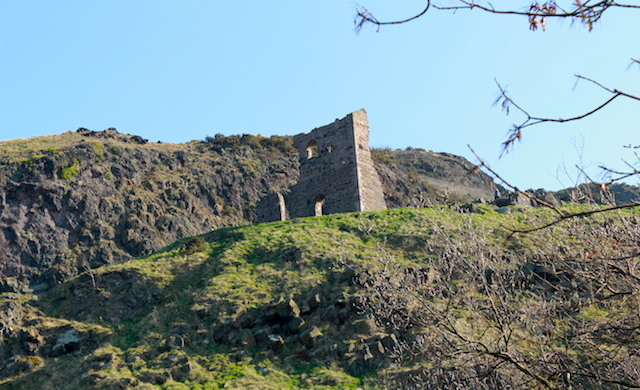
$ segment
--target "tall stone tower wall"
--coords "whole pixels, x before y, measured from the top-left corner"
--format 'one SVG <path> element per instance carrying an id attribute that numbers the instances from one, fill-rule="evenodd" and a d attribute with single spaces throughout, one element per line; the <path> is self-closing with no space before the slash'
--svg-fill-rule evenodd
<path id="1" fill-rule="evenodd" d="M 308 133 L 294 136 L 294 144 L 298 150 L 300 158 L 300 178 L 287 197 L 287 208 L 292 218 L 316 215 L 316 202 L 323 202 L 321 214 L 329 214 L 354 211 L 360 211 L 360 202 L 358 190 L 357 171 L 357 160 L 354 145 L 353 123 L 351 114 L 345 118 L 323 127 L 317 128 Z"/>
<path id="2" fill-rule="evenodd" d="M 371 158 L 369 146 L 369 129 L 367 115 L 364 110 L 360 110 L 328 125 L 294 136 L 294 142 L 300 157 L 300 178 L 297 184 L 291 187 L 288 194 L 273 194 L 264 198 L 257 210 L 258 220 L 262 222 L 302 217 L 348 212 L 386 209 L 381 183 Z"/>
<path id="3" fill-rule="evenodd" d="M 360 110 L 351 114 L 354 138 L 354 145 L 356 153 L 356 163 L 359 197 L 359 211 L 369 211 L 386 209 L 386 205 L 380 179 L 371 157 L 369 142 L 369 134 L 370 132 L 367 115 L 365 110 Z"/>

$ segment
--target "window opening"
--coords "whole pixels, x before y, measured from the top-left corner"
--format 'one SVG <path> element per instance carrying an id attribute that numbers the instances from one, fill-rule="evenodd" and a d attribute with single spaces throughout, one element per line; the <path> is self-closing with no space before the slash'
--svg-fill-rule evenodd
<path id="1" fill-rule="evenodd" d="M 306 149 L 307 159 L 318 157 L 318 146 L 316 141 L 312 140 L 313 141 L 310 141 Z"/>
<path id="2" fill-rule="evenodd" d="M 325 215 L 324 204 L 325 206 L 325 197 L 322 195 L 320 195 L 316 197 L 315 202 L 315 216 L 320 216 Z"/>
<path id="3" fill-rule="evenodd" d="M 287 212 L 286 208 L 285 199 L 283 195 L 279 192 L 277 194 L 278 198 L 280 215 L 280 220 L 283 221 L 287 220 Z"/>

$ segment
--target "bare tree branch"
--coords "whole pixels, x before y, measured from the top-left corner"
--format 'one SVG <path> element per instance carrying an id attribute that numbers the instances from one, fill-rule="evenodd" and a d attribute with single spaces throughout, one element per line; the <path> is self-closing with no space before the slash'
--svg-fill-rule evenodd
<path id="1" fill-rule="evenodd" d="M 516 233 L 520 233 L 524 234 L 542 230 L 555 225 L 566 220 L 584 217 L 596 214 L 609 212 L 611 211 L 632 208 L 639 207 L 640 203 L 634 203 L 634 204 L 615 206 L 583 212 L 567 214 L 563 216 L 558 218 L 553 221 L 538 227 L 527 229 L 511 229 L 511 234 L 508 236 L 511 237 Z"/>
<path id="2" fill-rule="evenodd" d="M 611 169 L 607 167 L 601 165 L 598 167 L 605 172 L 610 174 L 617 175 L 617 177 L 612 178 L 604 185 L 608 185 L 614 183 L 614 182 L 623 180 L 633 176 L 640 175 L 640 170 L 636 169 L 629 164 L 625 162 L 632 170 L 628 172 L 625 172 Z"/>
<path id="3" fill-rule="evenodd" d="M 526 192 L 522 191 L 517 187 L 511 184 L 507 181 L 489 166 L 475 151 L 470 145 L 467 145 L 470 150 L 474 155 L 478 161 L 478 167 L 484 169 L 494 176 L 497 179 L 505 186 L 509 188 L 513 191 L 526 197 L 532 201 L 542 206 L 550 209 L 557 213 L 561 217 L 566 214 L 551 204 L 547 202 L 537 198 Z"/>
<path id="4" fill-rule="evenodd" d="M 576 213 L 566 213 L 549 203 L 539 199 L 526 192 L 522 191 L 507 181 L 489 166 L 475 151 L 470 145 L 467 145 L 478 161 L 478 166 L 488 172 L 501 182 L 505 186 L 509 188 L 513 191 L 526 197 L 532 201 L 555 212 L 559 216 L 552 221 L 541 226 L 527 229 L 510 229 L 511 231 L 509 238 L 518 233 L 524 234 L 542 230 L 555 225 L 566 220 L 584 217 L 596 214 L 609 212 L 611 211 L 639 207 L 640 203 L 636 203 L 624 205 L 615 206 L 582 212 Z"/>
<path id="5" fill-rule="evenodd" d="M 511 105 L 527 117 L 526 119 L 518 125 L 514 124 L 510 130 L 506 140 L 502 144 L 503 148 L 501 156 L 511 151 L 516 141 L 522 140 L 522 130 L 528 127 L 545 123 L 563 123 L 575 121 L 583 119 L 599 111 L 621 96 L 633 100 L 640 101 L 640 96 L 636 96 L 616 89 L 609 88 L 596 81 L 580 75 L 575 76 L 580 80 L 584 80 L 594 84 L 613 95 L 593 109 L 581 114 L 567 118 L 556 118 L 536 116 L 531 114 L 519 105 L 510 97 L 505 89 L 496 81 L 501 95 L 496 99 L 496 103 L 501 105 L 502 110 L 509 114 Z"/>
<path id="6" fill-rule="evenodd" d="M 403 24 L 422 17 L 431 9 L 455 11 L 466 9 L 478 9 L 488 13 L 497 14 L 523 16 L 528 17 L 531 30 L 545 29 L 546 18 L 567 18 L 580 21 L 591 30 L 594 23 L 600 20 L 606 11 L 616 8 L 633 9 L 640 9 L 640 5 L 620 2 L 613 0 L 603 0 L 597 1 L 585 0 L 575 0 L 569 8 L 565 9 L 558 5 L 555 0 L 547 0 L 542 3 L 534 1 L 530 3 L 528 9 L 523 11 L 512 9 L 496 9 L 489 3 L 484 4 L 471 0 L 457 0 L 457 5 L 449 6 L 434 5 L 431 0 L 427 0 L 425 8 L 419 13 L 411 17 L 399 20 L 381 22 L 366 9 L 358 9 L 356 20 L 356 29 L 361 29 L 367 22 L 379 27 L 385 25 Z M 580 75 L 576 75 L 577 81 L 586 81 L 600 88 L 611 96 L 593 108 L 580 114 L 565 118 L 558 118 L 533 115 L 527 110 L 515 102 L 503 87 L 496 81 L 500 93 L 494 104 L 500 104 L 502 110 L 509 115 L 513 107 L 526 117 L 520 124 L 513 124 L 508 133 L 507 138 L 502 144 L 501 156 L 510 151 L 514 146 L 516 142 L 522 140 L 523 130 L 529 127 L 546 123 L 563 123 L 582 120 L 602 110 L 619 98 L 624 98 L 640 102 L 640 96 L 629 93 L 615 88 L 611 88 L 593 79 Z M 505 180 L 478 156 L 473 149 L 469 147 L 479 162 L 478 167 L 483 168 L 509 188 L 519 194 L 542 206 L 553 210 L 557 215 L 556 219 L 542 226 L 523 230 L 512 230 L 511 235 L 518 233 L 527 233 L 547 228 L 568 219 L 578 218 L 625 208 L 638 207 L 640 203 L 620 206 L 614 206 L 586 212 L 567 214 L 556 207 L 529 194 L 520 190 Z M 618 176 L 610 179 L 608 183 L 601 184 L 604 191 L 607 185 L 633 176 L 640 175 L 640 170 L 631 164 L 627 164 L 631 171 L 624 172 L 601 167 L 606 173 Z M 631 58 L 631 65 L 640 65 L 640 60 Z M 633 146 L 629 145 L 628 148 L 638 150 L 640 146 Z M 634 152 L 639 162 L 640 155 Z"/>
<path id="7" fill-rule="evenodd" d="M 383 22 L 379 21 L 372 13 L 365 8 L 356 8 L 356 17 L 354 21 L 356 27 L 356 31 L 360 31 L 366 23 L 370 23 L 375 25 L 379 28 L 384 25 L 394 25 L 406 23 L 412 21 L 421 17 L 427 13 L 430 8 L 431 4 L 431 0 L 427 0 L 425 8 L 419 13 L 411 17 L 402 20 Z"/>
<path id="8" fill-rule="evenodd" d="M 490 3 L 483 4 L 466 0 L 458 0 L 458 5 L 450 6 L 441 6 L 431 3 L 431 0 L 427 0 L 425 8 L 419 13 L 411 17 L 399 20 L 381 22 L 370 12 L 364 8 L 358 8 L 355 20 L 357 30 L 361 29 L 364 24 L 370 23 L 379 27 L 385 25 L 394 25 L 406 23 L 424 16 L 431 8 L 444 11 L 472 10 L 477 9 L 491 14 L 520 16 L 528 18 L 531 30 L 536 30 L 540 28 L 545 29 L 546 23 L 546 18 L 565 18 L 578 20 L 590 30 L 593 28 L 593 24 L 601 19 L 606 11 L 613 8 L 640 9 L 640 5 L 622 3 L 612 0 L 603 0 L 593 3 L 577 0 L 570 9 L 566 10 L 559 6 L 555 0 L 550 0 L 543 3 L 531 2 L 528 9 L 523 11 L 495 9 Z"/>

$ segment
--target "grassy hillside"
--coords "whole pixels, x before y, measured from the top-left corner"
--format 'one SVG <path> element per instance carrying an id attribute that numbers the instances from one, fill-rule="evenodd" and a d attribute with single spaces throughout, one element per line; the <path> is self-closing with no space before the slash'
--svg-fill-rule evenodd
<path id="1" fill-rule="evenodd" d="M 250 389 L 515 388 L 619 388 L 640 382 L 638 267 L 638 210 L 574 221 L 534 234 L 507 240 L 508 229 L 545 221 L 553 216 L 545 210 L 515 207 L 498 209 L 477 203 L 466 212 L 444 206 L 337 215 L 215 230 L 204 235 L 185 239 L 149 256 L 85 272 L 36 299 L 7 293 L 0 299 L 0 389 Z"/>

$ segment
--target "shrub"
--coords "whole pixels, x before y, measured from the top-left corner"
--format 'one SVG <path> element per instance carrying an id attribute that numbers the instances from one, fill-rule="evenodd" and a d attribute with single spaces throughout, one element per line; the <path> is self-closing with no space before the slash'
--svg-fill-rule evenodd
<path id="1" fill-rule="evenodd" d="M 61 168 L 60 171 L 59 176 L 64 179 L 69 180 L 76 176 L 80 173 L 80 162 L 76 159 L 73 164 L 67 167 Z"/>
<path id="2" fill-rule="evenodd" d="M 187 240 L 182 246 L 180 252 L 186 255 L 189 255 L 195 253 L 204 251 L 207 247 L 207 243 L 203 238 L 199 237 L 192 237 Z"/>

